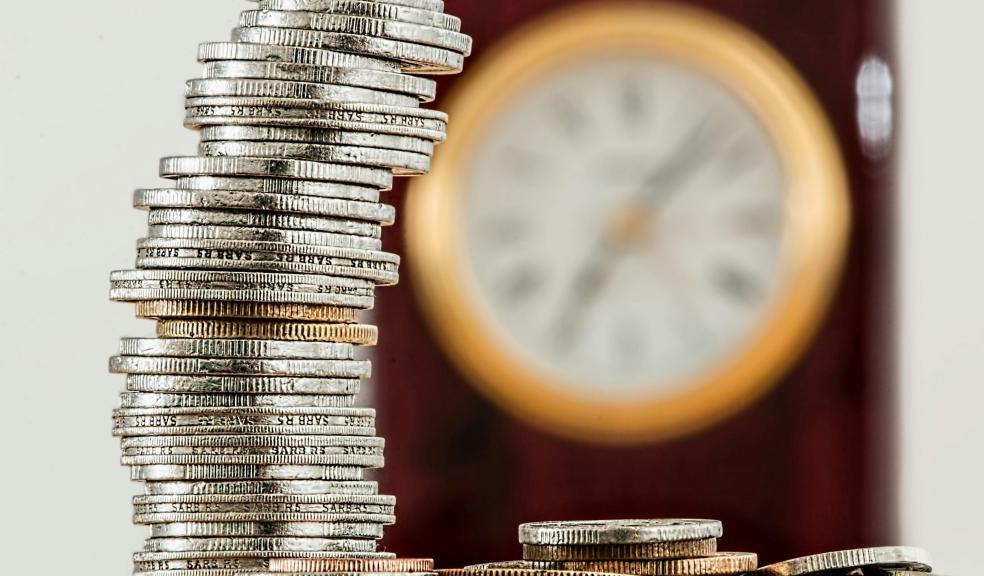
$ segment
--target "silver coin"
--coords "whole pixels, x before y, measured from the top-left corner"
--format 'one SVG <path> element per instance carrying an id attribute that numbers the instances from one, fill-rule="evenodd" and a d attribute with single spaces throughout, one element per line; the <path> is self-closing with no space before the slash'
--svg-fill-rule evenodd
<path id="1" fill-rule="evenodd" d="M 184 523 L 152 524 L 151 529 L 151 537 L 285 537 L 344 538 L 382 538 L 384 525 L 379 523 L 334 523 L 312 522 L 260 522 L 208 523 L 189 522 Z"/>
<path id="2" fill-rule="evenodd" d="M 352 494 L 373 495 L 378 493 L 377 482 L 367 481 L 280 480 L 257 481 L 235 481 L 227 482 L 217 481 L 195 482 L 148 482 L 144 484 L 145 493 L 149 495 L 198 495 L 229 494 Z"/>
<path id="3" fill-rule="evenodd" d="M 347 262 L 343 264 L 331 259 L 341 259 L 345 261 L 376 262 L 398 265 L 401 259 L 397 254 L 374 250 L 364 250 L 268 242 L 177 239 L 167 238 L 145 238 L 137 242 L 138 250 L 146 248 L 176 248 L 206 251 L 214 250 L 219 251 L 262 253 L 274 253 L 282 255 L 277 260 L 304 262 L 318 264 L 353 265 Z M 179 252 L 166 252 L 158 255 L 170 257 L 185 257 L 190 255 Z"/>
<path id="4" fill-rule="evenodd" d="M 305 230 L 374 238 L 380 238 L 382 228 L 379 223 L 314 215 L 264 212 L 250 212 L 230 210 L 186 208 L 157 208 L 148 210 L 148 226 L 168 224 L 188 224 L 208 226 L 231 226 L 251 228 L 271 228 L 279 230 Z"/>
<path id="5" fill-rule="evenodd" d="M 578 545 L 623 544 L 693 540 L 720 537 L 723 532 L 722 523 L 714 520 L 682 519 L 632 519 L 625 520 L 570 521 L 566 522 L 538 522 L 522 524 L 519 528 L 519 539 L 521 544 L 548 545 Z"/>
<path id="6" fill-rule="evenodd" d="M 187 81 L 185 94 L 187 99 L 196 99 L 206 97 L 240 97 L 352 102 L 359 103 L 406 107 L 420 106 L 421 100 L 418 96 L 360 87 L 334 84 L 247 78 L 213 78 L 211 79 L 195 79 Z M 243 44 L 234 44 L 238 46 L 250 46 Z"/>
<path id="7" fill-rule="evenodd" d="M 207 375 L 279 375 L 304 377 L 353 378 L 367 378 L 371 376 L 371 363 L 363 360 L 318 360 L 304 359 L 274 360 L 251 358 L 212 358 L 198 357 L 192 358 L 162 357 L 114 356 L 109 363 L 111 373 L 166 375 L 164 374 Z"/>
<path id="8" fill-rule="evenodd" d="M 446 138 L 446 119 L 425 117 L 421 114 L 407 114 L 410 108 L 387 107 L 352 103 L 343 108 L 338 103 L 307 100 L 282 99 L 275 103 L 212 103 L 196 105 L 202 98 L 188 100 L 185 110 L 185 126 L 192 128 L 203 128 L 216 125 L 286 127 L 363 132 L 420 138 L 434 142 L 443 142 Z M 189 172 L 190 175 L 278 176 L 271 169 L 253 167 L 241 168 L 236 172 L 231 168 L 219 168 L 209 167 L 207 172 Z M 282 177 L 371 184 L 365 180 L 334 176 L 308 177 L 294 170 Z M 277 165 L 276 170 L 285 170 Z M 392 111 L 373 109 L 388 109 Z"/>
<path id="9" fill-rule="evenodd" d="M 231 226 L 194 225 L 155 225 L 148 227 L 148 239 L 161 240 L 178 240 L 263 243 L 298 245 L 317 247 L 331 247 L 379 251 L 382 247 L 381 240 L 370 237 L 302 230 L 281 230 L 270 228 Z"/>
<path id="10" fill-rule="evenodd" d="M 267 271 L 364 279 L 383 285 L 395 284 L 399 278 L 399 262 L 394 260 L 396 256 L 381 252 L 359 251 L 348 249 L 290 245 L 286 244 L 239 242 L 204 240 L 159 239 L 145 239 L 138 242 L 136 266 L 143 269 L 181 269 Z M 355 258 L 365 255 L 369 258 Z"/>
<path id="11" fill-rule="evenodd" d="M 372 540 L 303 538 L 151 538 L 146 541 L 145 552 L 225 551 L 232 552 L 249 551 L 266 552 L 273 551 L 308 552 L 323 551 L 346 552 L 374 552 L 377 544 Z"/>
<path id="12" fill-rule="evenodd" d="M 321 342 L 302 342 L 270 340 L 224 339 L 200 339 L 138 338 L 125 337 L 120 340 L 119 354 L 125 356 L 213 357 L 228 358 L 308 359 L 353 360 L 355 355 L 355 348 L 352 344 Z"/>
<path id="13" fill-rule="evenodd" d="M 404 72 L 436 75 L 441 74 L 456 74 L 462 70 L 464 62 L 464 55 L 455 51 L 409 42 L 341 33 L 270 27 L 241 27 L 233 30 L 232 41 L 237 42 L 334 50 L 358 54 L 392 59 L 403 63 Z"/>
<path id="14" fill-rule="evenodd" d="M 129 391 L 168 394 L 192 394 L 206 396 L 215 394 L 228 395 L 295 395 L 336 395 L 353 396 L 360 391 L 360 380 L 356 378 L 343 379 L 253 376 L 197 376 L 175 375 L 139 375 L 129 374 L 126 380 L 126 387 Z"/>
<path id="15" fill-rule="evenodd" d="M 430 79 L 399 73 L 384 72 L 359 68 L 342 68 L 287 62 L 253 61 L 246 60 L 224 60 L 207 62 L 203 66 L 203 79 L 230 78 L 246 78 L 272 80 L 279 80 L 359 87 L 411 95 L 415 96 L 424 102 L 432 101 L 436 95 L 436 82 Z"/>
<path id="16" fill-rule="evenodd" d="M 367 132 L 257 126 L 207 126 L 200 131 L 200 138 L 202 142 L 225 141 L 292 142 L 310 144 L 353 146 L 404 151 L 427 156 L 432 156 L 434 149 L 434 142 L 425 139 Z M 278 191 L 227 186 L 225 189 L 273 193 Z M 180 179 L 177 183 L 177 188 L 204 189 L 199 187 L 189 186 Z M 354 199 L 373 202 L 378 201 L 379 195 L 375 190 L 376 198 L 350 197 Z M 319 195 L 314 193 L 296 192 L 300 194 Z M 294 181 L 274 181 L 289 184 Z M 211 189 L 223 189 L 216 186 Z"/>
<path id="17" fill-rule="evenodd" d="M 286 159 L 278 159 L 231 157 L 211 157 L 190 156 L 186 157 L 165 157 L 160 160 L 160 176 L 167 178 L 174 178 L 184 176 L 249 176 L 291 178 L 295 179 L 338 182 L 377 187 L 386 191 L 392 187 L 393 177 L 391 172 L 381 168 L 377 168 Z"/>
<path id="18" fill-rule="evenodd" d="M 114 409 L 113 414 L 114 420 L 132 422 L 132 426 L 170 427 L 187 426 L 245 425 L 284 426 L 346 426 L 369 427 L 374 426 L 375 410 L 371 408 L 217 408 L 203 410 L 192 408 L 167 408 L 163 409 Z"/>
<path id="19" fill-rule="evenodd" d="M 167 512 L 163 510 L 182 508 L 174 505 L 138 506 L 132 517 L 133 524 L 161 524 L 195 522 L 193 523 L 273 522 L 277 523 L 312 522 L 350 524 L 365 524 L 374 523 L 382 525 L 390 525 L 395 523 L 395 516 L 391 514 L 353 514 L 315 511 L 320 505 L 295 505 L 291 504 L 275 505 L 251 504 L 248 511 L 242 506 L 220 505 L 185 506 L 191 510 L 197 509 L 206 510 L 211 507 L 220 510 L 215 512 Z M 292 506 L 302 510 L 296 512 L 291 510 Z M 162 510 L 158 512 L 151 512 L 147 510 Z"/>
<path id="20" fill-rule="evenodd" d="M 262 551 L 229 551 L 215 550 L 213 551 L 157 552 L 137 552 L 133 554 L 133 562 L 157 562 L 179 560 L 199 560 L 203 561 L 252 558 L 269 560 L 277 558 L 336 559 L 347 559 L 351 558 L 368 559 L 394 559 L 396 554 L 389 552 L 326 552 L 280 551 L 276 550 Z"/>
<path id="21" fill-rule="evenodd" d="M 215 191 L 219 190 L 268 194 L 281 194 L 343 199 L 374 203 L 379 203 L 380 191 L 375 188 L 314 181 L 290 180 L 261 178 L 213 177 L 205 176 L 182 177 L 175 180 L 175 188 L 184 190 Z M 214 127 L 202 132 L 203 139 L 212 134 L 219 127 Z M 221 134 L 234 135 L 233 130 L 223 130 Z"/>
<path id="22" fill-rule="evenodd" d="M 125 392 L 121 394 L 121 408 L 206 408 L 223 407 L 227 408 L 244 407 L 352 407 L 356 401 L 353 395 L 277 395 L 255 394 L 188 394 Z"/>
<path id="23" fill-rule="evenodd" d="M 200 437 L 184 436 L 158 436 L 154 437 L 122 439 L 122 449 L 164 447 L 171 449 L 183 448 L 207 448 L 212 447 L 227 448 L 250 447 L 274 447 L 283 449 L 283 455 L 293 454 L 292 448 L 315 447 L 342 451 L 330 453 L 351 454 L 381 454 L 385 441 L 381 438 L 370 437 L 314 436 L 278 436 L 274 437 L 258 436 L 204 436 Z"/>
<path id="24" fill-rule="evenodd" d="M 375 261 L 350 261 L 351 265 L 345 266 L 334 264 L 314 264 L 302 261 L 298 258 L 271 258 L 271 253 L 237 252 L 210 250 L 204 252 L 216 253 L 216 257 L 199 257 L 203 251 L 196 249 L 168 248 L 142 248 L 136 260 L 136 267 L 143 269 L 195 270 L 222 270 L 263 271 L 305 274 L 326 275 L 369 280 L 379 285 L 386 286 L 399 283 L 398 265 Z M 159 253 L 165 251 L 184 253 L 180 257 L 161 257 L 144 255 L 150 253 Z M 338 258 L 329 258 L 336 262 L 345 260 Z M 272 256 L 284 256 L 281 254 L 272 254 Z"/>
<path id="25" fill-rule="evenodd" d="M 343 52 L 288 46 L 279 46 L 233 42 L 207 42 L 199 45 L 198 60 L 203 63 L 213 61 L 227 60 L 258 61 L 280 61 L 321 66 L 364 69 L 395 73 L 401 72 L 399 63 L 389 59 L 369 57 Z"/>
<path id="26" fill-rule="evenodd" d="M 445 8 L 443 0 L 366 0 L 364 1 L 402 6 L 435 12 L 443 12 Z M 321 0 L 294 0 L 300 5 L 310 6 L 309 10 L 315 11 Z M 259 0 L 251 0 L 255 2 Z"/>
<path id="27" fill-rule="evenodd" d="M 265 480 L 290 481 L 304 480 L 325 481 L 362 481 L 365 468 L 359 467 L 349 467 L 306 465 L 150 465 L 130 467 L 131 479 L 149 482 L 184 481 L 244 480 L 253 481 Z M 275 427 L 267 427 L 266 430 L 257 430 L 251 433 L 260 434 L 297 434 L 295 430 L 279 430 Z M 331 429 L 320 429 L 313 434 L 331 434 Z"/>
<path id="28" fill-rule="evenodd" d="M 931 557 L 927 551 L 919 548 L 899 546 L 847 550 L 825 553 L 790 560 L 759 568 L 756 573 L 773 576 L 799 576 L 836 570 L 849 570 L 858 568 L 875 567 L 885 568 L 890 567 L 910 570 L 918 572 L 931 572 Z"/>
<path id="29" fill-rule="evenodd" d="M 111 299 L 122 301 L 161 300 L 190 300 L 316 304 L 368 309 L 373 306 L 373 283 L 361 279 L 326 277 L 314 275 L 290 275 L 254 272 L 144 270 L 114 272 L 111 278 Z"/>
<path id="30" fill-rule="evenodd" d="M 268 27 L 313 30 L 355 35 L 362 37 L 375 37 L 426 45 L 451 51 L 467 56 L 471 53 L 472 40 L 469 36 L 455 31 L 411 23 L 328 13 L 262 10 L 249 10 L 241 12 L 240 27 Z"/>
<path id="31" fill-rule="evenodd" d="M 259 571 L 268 571 L 270 566 L 270 558 L 189 558 L 187 559 L 166 559 L 134 561 L 133 566 L 134 572 L 163 572 L 170 576 L 181 576 L 179 571 L 204 570 L 233 570 L 254 572 Z M 156 525 L 151 528 L 152 534 L 165 531 L 171 525 Z M 184 524 L 177 524 L 175 531 L 190 525 Z"/>
<path id="32" fill-rule="evenodd" d="M 219 190 L 210 191 L 163 188 L 165 189 L 139 189 L 134 194 L 134 206 L 140 208 L 190 208 L 228 210 L 249 210 L 309 214 L 336 218 L 362 220 L 390 225 L 395 221 L 395 209 L 389 205 L 343 199 L 291 195 L 269 194 Z"/>
<path id="33" fill-rule="evenodd" d="M 378 2 L 351 0 L 261 0 L 258 7 L 262 10 L 294 11 L 325 12 L 386 20 L 394 20 L 451 30 L 457 32 L 461 30 L 461 19 L 439 11 L 426 10 Z"/>
<path id="34" fill-rule="evenodd" d="M 324 465 L 377 467 L 382 460 L 383 447 L 368 447 L 302 444 L 286 446 L 235 445 L 190 446 L 181 444 L 165 446 L 132 446 L 123 448 L 123 456 L 128 459 L 139 459 L 138 464 L 238 463 L 269 464 L 288 464 L 295 463 Z M 157 437 L 138 437 L 133 439 L 155 438 Z M 364 459 L 356 458 L 364 455 Z"/>
<path id="35" fill-rule="evenodd" d="M 346 146 L 293 143 L 224 141 L 222 142 L 202 142 L 199 147 L 199 152 L 206 156 L 238 156 L 284 158 L 384 167 L 393 170 L 395 175 L 401 176 L 422 175 L 430 170 L 430 157 L 414 153 L 395 150 Z"/>

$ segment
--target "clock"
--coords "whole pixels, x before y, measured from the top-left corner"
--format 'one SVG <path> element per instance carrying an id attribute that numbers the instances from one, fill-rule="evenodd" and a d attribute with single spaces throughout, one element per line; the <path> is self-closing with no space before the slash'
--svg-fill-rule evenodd
<path id="1" fill-rule="evenodd" d="M 447 144 L 442 147 L 430 175 L 411 185 L 406 212 L 408 260 L 421 306 L 442 349 L 471 383 L 510 413 L 543 430 L 581 442 L 631 444 L 668 439 L 706 429 L 748 407 L 774 385 L 808 345 L 824 315 L 842 266 L 850 225 L 847 176 L 832 128 L 810 89 L 783 57 L 749 30 L 704 10 L 675 5 L 605 4 L 566 9 L 518 30 L 469 73 L 446 104 L 452 120 Z"/>

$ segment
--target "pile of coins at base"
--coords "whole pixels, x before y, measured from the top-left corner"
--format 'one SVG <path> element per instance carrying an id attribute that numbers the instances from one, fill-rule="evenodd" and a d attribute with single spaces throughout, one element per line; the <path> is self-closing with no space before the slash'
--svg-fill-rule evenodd
<path id="1" fill-rule="evenodd" d="M 222 576 L 254 571 L 415 573 L 432 571 L 432 561 L 399 559 L 376 548 L 385 526 L 394 523 L 395 497 L 378 494 L 376 482 L 363 479 L 364 470 L 383 467 L 383 439 L 376 437 L 374 410 L 354 407 L 362 378 L 370 376 L 370 362 L 357 359 L 357 347 L 376 344 L 376 327 L 359 324 L 359 312 L 373 307 L 375 287 L 397 282 L 399 257 L 382 251 L 381 228 L 395 220 L 394 208 L 379 201 L 396 177 L 427 173 L 434 146 L 445 138 L 446 114 L 420 107 L 435 98 L 436 81 L 418 75 L 460 72 L 471 43 L 455 17 L 445 14 L 442 0 L 260 0 L 258 9 L 244 11 L 230 42 L 205 43 L 198 50 L 205 74 L 187 83 L 185 124 L 202 134 L 198 156 L 162 158 L 159 175 L 174 181 L 174 187 L 137 190 L 134 205 L 148 211 L 149 234 L 137 243 L 136 269 L 112 273 L 111 299 L 136 303 L 137 316 L 157 320 L 157 338 L 124 338 L 110 371 L 127 375 L 121 408 L 114 412 L 114 434 L 122 439 L 123 461 L 146 490 L 134 499 L 134 522 L 150 526 L 151 537 L 134 559 L 135 573 L 177 576 Z"/>
<path id="2" fill-rule="evenodd" d="M 929 554 L 922 549 L 909 547 L 884 547 L 841 551 L 800 558 L 759 568 L 756 554 L 747 552 L 718 552 L 717 540 L 724 532 L 720 521 L 693 519 L 646 519 L 642 520 L 612 520 L 528 523 L 519 527 L 519 538 L 523 548 L 523 560 L 473 565 L 461 569 L 439 570 L 442 576 L 723 576 L 737 575 L 780 576 L 926 576 L 931 570 Z"/>

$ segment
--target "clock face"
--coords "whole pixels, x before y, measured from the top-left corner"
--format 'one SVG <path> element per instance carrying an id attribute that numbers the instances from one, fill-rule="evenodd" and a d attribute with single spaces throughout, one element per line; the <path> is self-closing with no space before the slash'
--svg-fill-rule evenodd
<path id="1" fill-rule="evenodd" d="M 846 177 L 832 129 L 810 90 L 783 58 L 750 32 L 713 14 L 673 4 L 580 6 L 520 30 L 469 71 L 449 105 L 450 131 L 429 175 L 410 185 L 407 215 L 409 262 L 422 307 L 447 355 L 469 381 L 510 412 L 539 428 L 582 441 L 627 444 L 670 438 L 706 428 L 742 410 L 776 384 L 813 337 L 836 285 L 850 226 Z"/>
<path id="2" fill-rule="evenodd" d="M 606 397 L 672 393 L 740 349 L 765 321 L 781 282 L 787 183 L 775 142 L 755 114 L 731 90 L 705 72 L 652 54 L 636 55 L 617 52 L 583 58 L 540 77 L 512 98 L 478 146 L 461 189 L 465 242 L 461 255 L 488 319 L 506 343 L 538 369 L 556 375 L 552 381 L 576 393 Z"/>

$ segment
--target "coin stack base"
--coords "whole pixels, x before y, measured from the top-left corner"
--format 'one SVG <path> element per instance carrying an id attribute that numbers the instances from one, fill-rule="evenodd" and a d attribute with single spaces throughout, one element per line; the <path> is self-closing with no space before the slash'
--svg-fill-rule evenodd
<path id="1" fill-rule="evenodd" d="M 365 470 L 384 466 L 384 440 L 376 436 L 374 410 L 355 406 L 361 380 L 371 376 L 371 365 L 359 348 L 377 344 L 377 327 L 359 323 L 360 312 L 373 307 L 376 287 L 397 283 L 400 257 L 382 250 L 382 230 L 395 221 L 395 208 L 381 201 L 396 177 L 427 173 L 435 146 L 445 139 L 446 114 L 420 106 L 436 97 L 436 81 L 418 75 L 458 73 L 472 42 L 439 0 L 260 0 L 257 9 L 244 11 L 230 42 L 208 42 L 198 49 L 204 75 L 187 83 L 185 125 L 200 132 L 198 155 L 167 157 L 160 161 L 160 175 L 174 185 L 136 190 L 133 205 L 148 212 L 148 234 L 137 242 L 136 268 L 111 274 L 111 299 L 135 303 L 138 316 L 157 321 L 157 338 L 124 338 L 109 370 L 126 375 L 126 390 L 114 415 L 114 434 L 122 439 L 122 462 L 146 491 L 133 499 L 135 523 L 149 526 L 150 538 L 133 559 L 136 575 L 221 576 L 253 572 L 385 573 L 397 576 L 432 572 L 434 563 L 425 559 L 398 559 L 376 547 L 385 527 L 395 522 L 395 497 L 378 494 L 377 482 L 365 479 Z"/>

